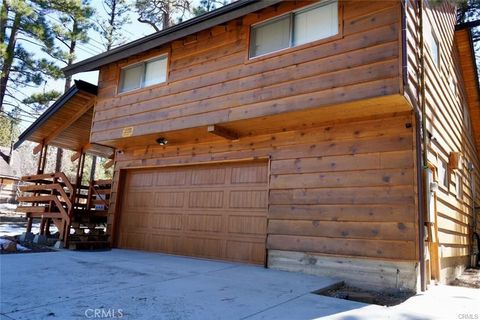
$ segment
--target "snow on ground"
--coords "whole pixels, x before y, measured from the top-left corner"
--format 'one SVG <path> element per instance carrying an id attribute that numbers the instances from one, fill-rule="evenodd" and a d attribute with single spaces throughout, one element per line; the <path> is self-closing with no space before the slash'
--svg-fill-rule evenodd
<path id="1" fill-rule="evenodd" d="M 16 223 L 10 222 L 0 222 L 0 236 L 12 236 L 21 235 L 26 230 L 26 226 L 23 224 Z M 32 223 L 32 233 L 36 234 L 39 233 L 40 222 L 36 223 Z M 54 233 L 58 230 L 52 226 L 51 231 L 53 233 Z"/>
<path id="2" fill-rule="evenodd" d="M 0 247 L 6 248 L 12 241 L 7 239 L 0 238 Z M 29 251 L 31 250 L 19 244 L 17 244 L 17 251 Z"/>
<path id="3" fill-rule="evenodd" d="M 12 211 L 12 212 L 16 210 L 17 206 L 17 204 L 4 203 L 0 203 L 0 212 L 7 211 Z"/>

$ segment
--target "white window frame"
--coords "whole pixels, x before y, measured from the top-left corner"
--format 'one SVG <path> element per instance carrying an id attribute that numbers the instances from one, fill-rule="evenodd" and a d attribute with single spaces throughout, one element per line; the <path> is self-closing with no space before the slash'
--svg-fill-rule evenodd
<path id="1" fill-rule="evenodd" d="M 424 22 L 424 26 L 423 30 L 424 36 L 424 42 L 428 48 L 432 60 L 437 67 L 439 67 L 441 62 L 441 53 L 440 42 L 437 37 L 432 25 L 428 17 L 425 17 Z M 436 60 L 434 57 L 434 51 L 431 45 L 431 41 L 435 42 L 436 48 Z"/>
<path id="2" fill-rule="evenodd" d="M 445 188 L 447 191 L 449 188 L 449 178 L 448 176 L 449 172 L 448 163 L 443 160 L 439 160 L 440 163 L 439 164 L 437 168 L 438 180 L 438 182 L 439 186 Z"/>
<path id="3" fill-rule="evenodd" d="M 120 76 L 117 93 L 120 94 L 142 89 L 167 82 L 168 78 L 168 66 L 169 60 L 168 53 L 166 53 L 137 63 L 136 63 L 122 67 L 120 71 Z M 146 86 L 145 81 L 146 67 L 148 63 L 162 59 L 165 58 L 166 60 L 165 76 L 165 80 L 158 83 L 153 84 Z M 142 75 L 141 73 L 140 87 L 128 90 L 123 90 L 123 72 L 126 70 L 137 67 L 142 65 Z"/>
<path id="4" fill-rule="evenodd" d="M 324 40 L 333 37 L 337 36 L 340 32 L 340 23 L 339 0 L 327 0 L 325 1 L 321 1 L 318 3 L 297 9 L 281 15 L 277 16 L 271 18 L 251 25 L 249 32 L 249 36 L 248 59 L 254 59 L 275 53 L 292 48 L 305 45 L 312 42 Z M 304 43 L 297 45 L 294 44 L 293 33 L 294 35 L 294 14 L 300 13 L 318 8 L 324 6 L 331 4 L 332 3 L 337 3 L 337 33 L 333 35 L 324 38 L 320 38 L 310 42 Z M 252 38 L 253 29 L 263 26 L 284 18 L 289 15 L 289 46 L 285 48 L 280 49 L 254 56 L 252 55 L 253 47 L 255 44 Z"/>

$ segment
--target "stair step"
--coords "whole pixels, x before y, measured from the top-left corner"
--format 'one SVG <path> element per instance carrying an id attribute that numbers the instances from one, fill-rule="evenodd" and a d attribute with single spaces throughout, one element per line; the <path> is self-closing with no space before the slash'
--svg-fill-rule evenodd
<path id="1" fill-rule="evenodd" d="M 69 246 L 68 244 L 69 249 L 74 250 L 85 250 L 104 249 L 110 249 L 110 245 L 109 241 L 69 241 Z"/>
<path id="2" fill-rule="evenodd" d="M 99 235 L 81 234 L 70 234 L 70 236 L 69 236 L 71 241 L 87 242 L 94 241 L 107 241 L 108 239 L 108 235 L 104 234 Z"/>
<path id="3" fill-rule="evenodd" d="M 29 212 L 31 213 L 27 213 L 27 217 L 34 218 L 55 218 L 62 219 L 63 217 L 61 213 L 59 212 Z"/>
<path id="4" fill-rule="evenodd" d="M 17 206 L 16 211 L 17 212 L 23 212 L 27 213 L 36 212 L 45 212 L 48 207 L 46 206 Z"/>

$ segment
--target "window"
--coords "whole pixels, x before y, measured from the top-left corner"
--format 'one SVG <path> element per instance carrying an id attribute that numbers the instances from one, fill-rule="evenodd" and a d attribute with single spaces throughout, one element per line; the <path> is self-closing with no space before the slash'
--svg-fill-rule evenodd
<path id="1" fill-rule="evenodd" d="M 438 65 L 440 61 L 439 43 L 438 40 L 434 34 L 432 27 L 428 20 L 424 20 L 424 26 L 423 30 L 424 34 L 424 40 L 427 47 L 429 48 L 432 59 L 436 65 Z"/>
<path id="2" fill-rule="evenodd" d="M 461 175 L 458 173 L 453 173 L 453 188 L 455 194 L 457 198 L 461 199 L 463 196 L 463 181 Z"/>
<path id="3" fill-rule="evenodd" d="M 249 55 L 251 58 L 263 55 L 269 53 L 321 39 L 327 38 L 338 33 L 338 1 L 322 1 L 320 4 L 282 16 L 254 26 L 251 29 L 250 50 Z"/>
<path id="4" fill-rule="evenodd" d="M 472 129 L 470 116 L 468 107 L 466 103 L 463 103 L 463 116 L 464 126 L 467 133 L 472 134 Z"/>
<path id="5" fill-rule="evenodd" d="M 166 81 L 167 71 L 167 55 L 163 55 L 163 56 L 131 66 L 126 67 L 121 70 L 120 84 L 120 88 L 119 92 L 125 92 L 161 83 Z"/>
<path id="6" fill-rule="evenodd" d="M 447 164 L 444 160 L 440 161 L 440 165 L 438 168 L 438 174 L 439 184 L 448 189 L 448 187 Z"/>

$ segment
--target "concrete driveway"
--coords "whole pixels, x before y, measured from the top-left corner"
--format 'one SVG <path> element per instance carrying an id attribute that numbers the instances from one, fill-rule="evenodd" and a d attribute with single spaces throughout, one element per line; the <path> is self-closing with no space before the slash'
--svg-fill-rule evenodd
<path id="1" fill-rule="evenodd" d="M 0 255 L 1 271 L 0 319 L 85 319 L 114 318 L 137 319 L 313 319 L 365 307 L 365 304 L 319 296 L 310 292 L 335 284 L 336 280 L 295 273 L 284 272 L 247 265 L 125 250 L 114 250 L 102 252 L 79 252 L 69 251 L 7 255 Z"/>

